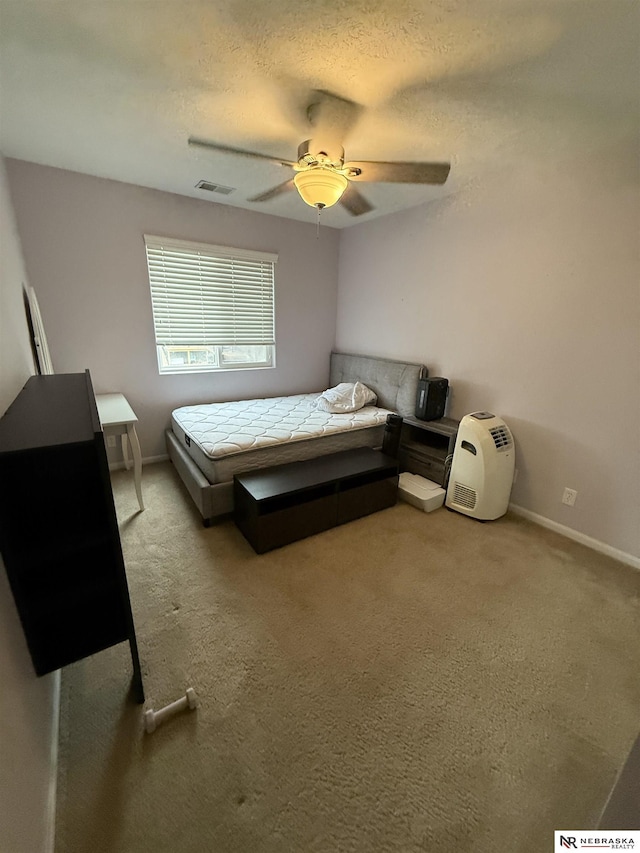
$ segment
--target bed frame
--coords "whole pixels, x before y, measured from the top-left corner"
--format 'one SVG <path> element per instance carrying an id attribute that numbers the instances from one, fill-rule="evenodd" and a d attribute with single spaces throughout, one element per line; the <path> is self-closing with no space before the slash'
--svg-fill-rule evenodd
<path id="1" fill-rule="evenodd" d="M 418 381 L 423 369 L 422 365 L 368 356 L 331 352 L 329 388 L 343 382 L 361 381 L 377 394 L 379 406 L 389 409 L 406 417 L 414 415 Z M 227 516 L 233 512 L 233 481 L 211 484 L 176 438 L 172 430 L 168 429 L 165 434 L 168 453 L 170 458 L 202 516 L 204 525 L 209 526 L 214 519 Z M 308 442 L 298 442 L 301 446 L 300 459 L 309 458 L 302 446 Z"/>

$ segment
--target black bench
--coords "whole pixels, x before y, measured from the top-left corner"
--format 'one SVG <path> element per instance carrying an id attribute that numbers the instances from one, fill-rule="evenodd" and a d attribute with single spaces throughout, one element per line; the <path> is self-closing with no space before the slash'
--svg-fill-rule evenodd
<path id="1" fill-rule="evenodd" d="M 393 505 L 397 501 L 398 469 L 397 460 L 371 448 L 360 448 L 319 457 L 315 459 L 281 465 L 234 476 L 234 521 L 258 554 L 270 550 Z"/>

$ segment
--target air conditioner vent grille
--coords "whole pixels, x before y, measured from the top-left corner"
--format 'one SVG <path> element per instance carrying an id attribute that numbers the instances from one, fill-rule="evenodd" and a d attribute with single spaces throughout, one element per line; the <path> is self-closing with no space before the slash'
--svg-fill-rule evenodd
<path id="1" fill-rule="evenodd" d="M 512 447 L 513 441 L 509 430 L 504 426 L 497 426 L 489 430 L 497 450 L 500 451 L 504 451 Z"/>
<path id="2" fill-rule="evenodd" d="M 472 510 L 475 508 L 477 496 L 475 490 L 471 489 L 456 482 L 454 485 L 453 502 L 468 509 Z"/>
<path id="3" fill-rule="evenodd" d="M 217 184 L 206 180 L 201 180 L 196 184 L 196 188 L 211 192 L 228 195 L 235 191 L 235 188 Z"/>

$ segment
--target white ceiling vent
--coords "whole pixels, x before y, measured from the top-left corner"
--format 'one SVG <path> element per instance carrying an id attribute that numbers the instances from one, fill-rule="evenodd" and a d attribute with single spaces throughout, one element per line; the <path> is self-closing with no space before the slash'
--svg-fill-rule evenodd
<path id="1" fill-rule="evenodd" d="M 228 195 L 235 191 L 235 188 L 216 184 L 206 180 L 201 180 L 196 184 L 196 188 L 225 195 Z"/>

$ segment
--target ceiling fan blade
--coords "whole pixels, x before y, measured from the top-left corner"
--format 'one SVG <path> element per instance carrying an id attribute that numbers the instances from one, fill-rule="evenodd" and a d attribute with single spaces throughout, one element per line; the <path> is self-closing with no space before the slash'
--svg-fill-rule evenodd
<path id="1" fill-rule="evenodd" d="M 350 183 L 340 199 L 340 204 L 347 209 L 350 214 L 357 216 L 367 213 L 374 209 L 373 205 Z"/>
<path id="2" fill-rule="evenodd" d="M 291 179 L 272 188 L 262 193 L 248 199 L 246 201 L 255 202 L 260 202 L 269 200 L 290 190 L 295 188 L 293 180 Z"/>
<path id="3" fill-rule="evenodd" d="M 446 163 L 397 162 L 351 161 L 345 164 L 345 169 L 361 169 L 361 174 L 350 176 L 350 180 L 356 181 L 424 184 L 444 184 L 449 174 L 450 164 Z"/>
<path id="4" fill-rule="evenodd" d="M 293 161 L 282 159 L 277 157 L 230 146 L 219 144 L 214 142 L 193 137 L 188 138 L 188 145 L 207 148 L 213 150 L 261 159 L 274 163 L 285 166 L 293 167 L 295 165 Z"/>

